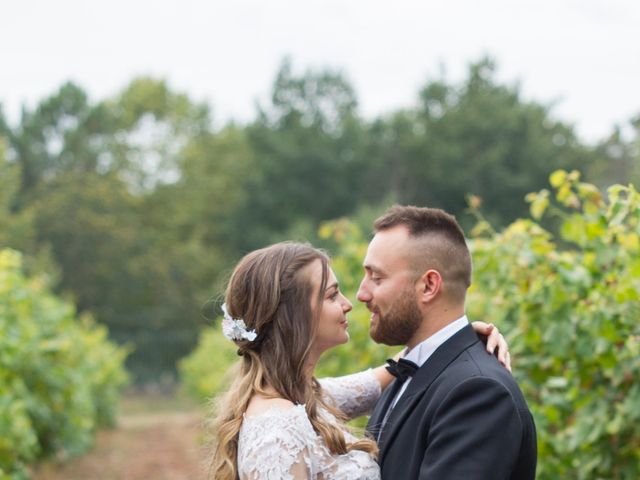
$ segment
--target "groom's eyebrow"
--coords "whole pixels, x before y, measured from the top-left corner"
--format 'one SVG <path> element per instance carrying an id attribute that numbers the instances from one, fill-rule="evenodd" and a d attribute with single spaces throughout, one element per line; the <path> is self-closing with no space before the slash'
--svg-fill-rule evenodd
<path id="1" fill-rule="evenodd" d="M 378 274 L 382 274 L 384 272 L 378 268 L 374 266 L 367 264 L 365 264 L 364 267 L 365 270 L 370 272 Z"/>

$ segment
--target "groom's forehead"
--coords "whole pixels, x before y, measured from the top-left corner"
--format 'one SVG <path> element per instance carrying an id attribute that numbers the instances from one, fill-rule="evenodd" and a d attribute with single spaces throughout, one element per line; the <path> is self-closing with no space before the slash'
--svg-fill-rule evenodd
<path id="1" fill-rule="evenodd" d="M 369 244 L 369 250 L 390 251 L 392 252 L 402 248 L 406 247 L 409 237 L 409 232 L 407 228 L 403 226 L 399 226 L 376 232 Z"/>
<path id="2" fill-rule="evenodd" d="M 406 251 L 408 244 L 408 230 L 401 228 L 378 231 L 372 239 L 369 245 L 364 263 L 366 267 L 374 269 L 380 268 L 382 264 L 386 264 L 398 260 L 403 259 L 406 255 Z"/>

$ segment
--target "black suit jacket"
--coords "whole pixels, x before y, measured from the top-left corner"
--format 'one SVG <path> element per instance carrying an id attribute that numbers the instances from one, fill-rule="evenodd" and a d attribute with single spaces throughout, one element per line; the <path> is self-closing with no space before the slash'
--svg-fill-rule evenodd
<path id="1" fill-rule="evenodd" d="M 443 343 L 420 368 L 391 412 L 378 441 L 380 450 L 379 459 L 383 479 L 474 480 L 525 480 L 534 479 L 537 459 L 535 424 L 522 394 L 511 374 L 483 347 L 470 324 Z M 400 382 L 394 381 L 385 391 L 378 402 L 368 423 L 367 429 L 376 439 L 388 405 L 397 392 Z"/>

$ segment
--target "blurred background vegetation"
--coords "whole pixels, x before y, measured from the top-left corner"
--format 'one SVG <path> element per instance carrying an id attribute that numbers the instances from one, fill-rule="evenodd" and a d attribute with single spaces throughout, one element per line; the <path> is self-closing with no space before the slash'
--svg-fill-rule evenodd
<path id="1" fill-rule="evenodd" d="M 495 322 L 507 336 L 513 356 L 514 374 L 524 392 L 536 421 L 539 453 L 538 478 L 548 480 L 567 478 L 584 480 L 605 479 L 637 479 L 640 474 L 640 323 L 640 193 L 632 186 L 615 185 L 602 192 L 592 184 L 581 181 L 578 171 L 557 170 L 550 177 L 552 190 L 544 189 L 527 196 L 531 213 L 496 231 L 478 209 L 478 198 L 470 198 L 470 212 L 478 221 L 470 233 L 475 277 L 466 302 L 469 318 Z M 202 398 L 208 398 L 227 384 L 225 374 L 235 360 L 233 345 L 226 341 L 219 329 L 210 327 L 204 331 L 197 349 L 179 364 L 187 390 Z M 355 301 L 354 309 L 349 315 L 350 343 L 332 350 L 323 357 L 316 374 L 334 376 L 361 370 L 380 364 L 398 350 L 374 344 L 368 337 L 369 311 Z M 343 219 L 322 224 L 319 234 L 331 243 L 334 254 L 332 265 L 348 297 L 355 297 L 362 273 L 361 263 L 369 241 L 355 222 Z M 542 227 L 545 222 L 555 227 L 550 230 Z M 354 424 L 364 427 L 365 421 L 360 419 Z"/>
<path id="2" fill-rule="evenodd" d="M 356 92 L 341 74 L 325 70 L 294 74 L 290 61 L 284 60 L 272 86 L 271 101 L 258 107 L 253 122 L 214 126 L 210 107 L 172 89 L 162 79 L 135 78 L 112 98 L 91 101 L 81 86 L 69 82 L 31 109 L 25 108 L 17 124 L 9 124 L 0 112 L 0 249 L 5 249 L 6 269 L 58 301 L 57 316 L 74 318 L 83 335 L 102 335 L 99 348 L 116 350 L 108 391 L 118 392 L 128 374 L 135 384 L 177 381 L 178 362 L 188 388 L 197 395 L 213 395 L 235 351 L 218 334 L 203 327 L 211 324 L 230 269 L 245 252 L 282 239 L 307 240 L 334 253 L 337 275 L 353 295 L 372 220 L 393 202 L 441 207 L 455 214 L 468 232 L 473 232 L 478 286 L 472 298 L 472 316 L 495 322 L 509 334 L 516 359 L 516 374 L 525 388 L 541 431 L 541 455 L 553 460 L 542 467 L 542 478 L 637 478 L 640 459 L 639 437 L 631 421 L 639 412 L 637 336 L 638 266 L 638 205 L 634 190 L 603 191 L 614 184 L 640 184 L 640 116 L 630 120 L 625 137 L 617 127 L 597 144 L 586 144 L 576 137 L 572 126 L 553 119 L 550 106 L 523 100 L 517 87 L 498 83 L 492 59 L 482 59 L 470 65 L 465 80 L 455 85 L 443 79 L 426 81 L 414 106 L 371 119 L 360 117 Z M 384 360 L 386 352 L 367 343 L 366 313 L 355 309 L 350 327 L 353 343 L 326 357 L 320 372 L 334 375 Z M 42 431 L 20 440 L 26 463 L 41 451 L 80 451 L 83 441 L 51 443 Z M 13 382 L 11 361 L 0 354 L 0 382 Z M 621 459 L 636 466 L 608 477 L 596 468 L 613 468 Z M 32 318 L 39 329 L 49 313 L 34 317 L 19 306 L 15 318 Z M 0 327 L 11 317 L 0 286 Z M 602 428 L 581 430 L 575 425 L 596 415 Z M 33 419 L 37 408 L 28 401 L 14 413 Z M 559 169 L 582 172 L 552 176 L 554 195 L 547 190 L 550 174 Z M 0 418 L 15 401 L 0 396 Z M 14 458 L 5 454 L 0 440 L 0 469 Z M 617 358 L 625 357 L 626 371 L 614 373 Z M 589 403 L 587 391 L 610 404 Z M 78 361 L 69 358 L 61 364 L 72 370 Z M 40 295 L 22 285 L 25 295 Z M 581 461 L 552 461 L 573 456 Z M 624 289 L 616 275 L 626 278 Z"/>

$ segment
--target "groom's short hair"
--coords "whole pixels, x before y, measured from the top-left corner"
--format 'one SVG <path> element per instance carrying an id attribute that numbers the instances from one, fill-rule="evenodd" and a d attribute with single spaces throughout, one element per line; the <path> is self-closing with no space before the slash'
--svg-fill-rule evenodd
<path id="1" fill-rule="evenodd" d="M 470 254 L 463 231 L 454 216 L 440 209 L 414 206 L 393 205 L 380 217 L 374 223 L 374 232 L 379 232 L 401 225 L 408 229 L 410 242 L 408 255 L 412 266 L 415 270 L 417 275 L 422 275 L 427 269 L 435 269 L 439 271 L 445 284 L 445 290 L 452 299 L 463 302 L 471 282 L 472 267 Z"/>

